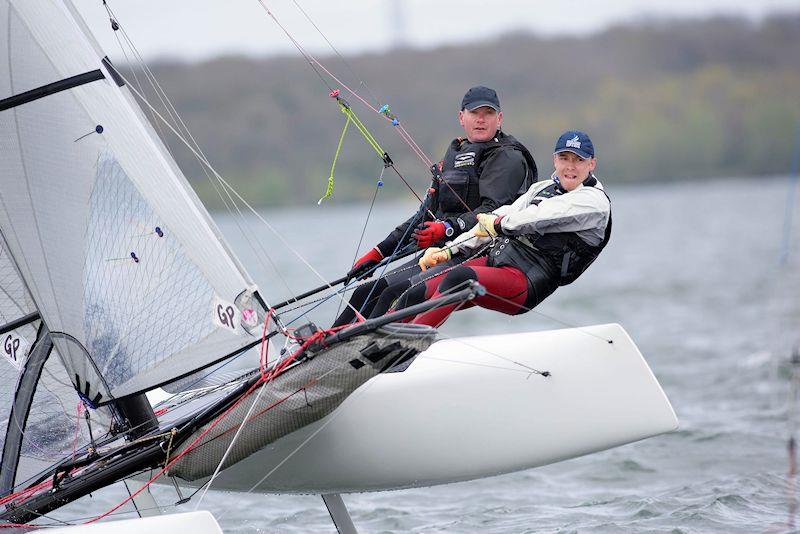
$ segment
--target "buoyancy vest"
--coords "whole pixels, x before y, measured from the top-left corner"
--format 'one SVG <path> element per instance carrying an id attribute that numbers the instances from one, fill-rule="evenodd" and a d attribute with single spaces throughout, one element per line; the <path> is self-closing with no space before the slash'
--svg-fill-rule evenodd
<path id="1" fill-rule="evenodd" d="M 512 136 L 499 131 L 496 137 L 487 142 L 473 143 L 462 137 L 454 139 L 450 144 L 443 159 L 439 164 L 436 217 L 442 219 L 459 215 L 477 208 L 481 201 L 479 182 L 483 161 L 494 151 L 504 146 L 520 151 L 526 160 L 528 168 L 526 177 L 517 194 L 522 194 L 539 178 L 535 161 L 529 150 Z"/>
<path id="2" fill-rule="evenodd" d="M 543 269 L 555 284 L 561 286 L 569 284 L 576 280 L 595 260 L 609 241 L 612 227 L 611 212 L 609 216 L 602 242 L 594 246 L 587 243 L 574 232 L 561 232 L 513 236 L 499 236 L 490 250 L 487 265 L 498 267 L 510 265 L 526 273 L 528 277 L 539 276 Z M 547 198 L 566 193 L 556 182 L 540 191 L 533 200 L 534 205 Z M 597 183 L 595 176 L 591 176 L 584 182 L 584 186 L 594 187 Z"/>

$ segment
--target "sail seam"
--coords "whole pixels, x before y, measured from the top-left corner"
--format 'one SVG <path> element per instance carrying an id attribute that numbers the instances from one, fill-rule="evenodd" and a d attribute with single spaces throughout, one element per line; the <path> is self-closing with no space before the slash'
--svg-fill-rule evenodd
<path id="1" fill-rule="evenodd" d="M 22 173 L 27 191 L 37 237 L 42 253 L 42 257 L 48 273 L 48 278 L 51 294 L 56 294 L 47 256 L 42 246 L 42 236 L 40 226 L 33 203 L 29 173 L 24 154 L 24 147 L 16 107 L 55 94 L 98 80 L 106 78 L 100 69 L 88 72 L 70 77 L 0 100 L 0 112 L 11 108 L 14 115 L 14 125 L 20 152 L 19 156 Z M 41 311 L 41 305 L 37 300 L 26 279 L 20 266 L 16 264 L 17 270 L 37 309 Z M 9 216 L 8 224 L 11 228 L 18 246 L 16 250 L 20 250 L 18 233 L 14 230 L 14 224 Z M 9 80 L 12 92 L 14 91 L 13 69 L 11 67 L 9 53 Z M 5 236 L 3 236 L 7 250 L 12 260 L 17 261 Z M 63 317 L 59 303 L 54 301 L 56 312 L 60 320 Z M 36 281 L 32 279 L 30 284 L 36 288 L 36 295 L 43 297 Z M 27 260 L 23 255 L 21 259 L 24 263 L 28 273 L 32 270 Z M 5 212 L 10 213 L 4 200 L 0 196 L 0 202 Z M 9 28 L 11 18 L 9 15 Z M 47 325 L 47 320 L 42 322 Z M 29 27 L 28 31 L 33 33 Z"/>
<path id="2" fill-rule="evenodd" d="M 101 69 L 96 70 L 87 72 L 44 85 L 34 89 L 0 100 L 0 111 L 4 111 L 33 101 L 89 83 L 106 78 Z"/>
<path id="3" fill-rule="evenodd" d="M 14 123 L 19 149 L 19 157 L 21 169 L 28 195 L 28 203 L 30 207 L 37 240 L 42 253 L 42 259 L 48 274 L 47 280 L 51 294 L 55 296 L 56 292 L 47 255 L 44 250 L 41 229 L 33 201 L 33 196 L 31 192 L 31 184 L 19 122 L 16 109 L 13 109 Z M 21 279 L 24 281 L 37 310 L 41 311 L 42 307 L 31 290 L 31 286 L 36 289 L 36 295 L 43 299 L 44 295 L 36 280 L 32 277 L 29 286 L 18 263 L 17 268 Z M 19 239 L 19 233 L 15 230 L 14 223 L 9 215 L 8 221 L 17 245 L 17 250 L 21 250 Z M 27 274 L 32 272 L 31 266 L 25 255 L 21 253 L 21 260 L 25 265 Z M 59 303 L 56 299 L 54 304 L 60 325 L 63 316 Z M 4 234 L 5 244 L 11 258 L 17 261 Z M 0 197 L 5 213 L 11 213 L 4 199 Z M 42 321 L 47 325 L 48 321 Z M 13 79 L 11 79 L 12 86 L 13 88 Z"/>

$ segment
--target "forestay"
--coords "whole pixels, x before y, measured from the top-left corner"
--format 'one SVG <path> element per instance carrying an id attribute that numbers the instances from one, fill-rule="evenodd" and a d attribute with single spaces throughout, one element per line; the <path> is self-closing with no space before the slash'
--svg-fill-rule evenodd
<path id="1" fill-rule="evenodd" d="M 229 250 L 212 220 L 146 120 L 123 82 L 103 56 L 70 3 L 57 0 L 0 0 L 0 26 L 7 30 L 7 39 L 0 40 L 0 228 L 33 300 L 48 328 L 70 380 L 86 400 L 101 406 L 115 397 L 133 394 L 199 368 L 255 341 L 243 324 L 242 311 L 231 303 L 255 290 L 250 278 Z M 248 311 L 243 317 L 252 327 L 254 317 Z"/>

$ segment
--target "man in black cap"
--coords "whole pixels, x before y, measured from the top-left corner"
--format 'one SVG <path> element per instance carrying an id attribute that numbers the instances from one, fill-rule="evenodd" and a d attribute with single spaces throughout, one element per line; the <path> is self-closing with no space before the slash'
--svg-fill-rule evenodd
<path id="1" fill-rule="evenodd" d="M 353 277 L 361 276 L 383 259 L 392 255 L 412 241 L 421 249 L 442 244 L 474 226 L 480 213 L 489 213 L 501 206 L 511 203 L 537 181 L 538 175 L 535 161 L 529 150 L 513 137 L 501 131 L 503 115 L 497 93 L 488 87 L 478 86 L 470 88 L 462 99 L 459 121 L 466 135 L 453 140 L 443 158 L 435 168 L 435 177 L 427 198 L 427 209 L 414 215 L 396 228 L 386 238 L 357 260 L 348 274 Z M 348 308 L 335 321 L 334 326 L 348 324 L 355 319 L 354 309 L 366 317 L 380 316 L 387 311 L 397 296 L 394 292 L 404 290 L 404 281 L 421 272 L 417 262 L 413 260 L 372 283 L 361 286 L 353 294 Z M 385 290 L 390 285 L 393 289 L 389 295 Z"/>

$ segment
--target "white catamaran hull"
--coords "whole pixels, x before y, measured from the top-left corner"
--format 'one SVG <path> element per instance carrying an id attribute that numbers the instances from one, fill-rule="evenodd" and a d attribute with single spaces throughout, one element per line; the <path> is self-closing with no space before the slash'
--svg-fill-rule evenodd
<path id="1" fill-rule="evenodd" d="M 194 512 L 162 515 L 151 517 L 97 523 L 93 524 L 59 528 L 51 528 L 47 531 L 52 534 L 63 534 L 77 532 L 85 534 L 140 534 L 144 532 L 155 533 L 171 533 L 180 530 L 194 534 L 222 534 L 222 530 L 214 517 L 208 511 L 196 511 Z"/>
<path id="2" fill-rule="evenodd" d="M 635 344 L 620 325 L 610 324 L 583 328 L 438 341 L 419 356 L 406 371 L 379 375 L 362 386 L 328 417 L 286 436 L 221 473 L 212 485 L 217 489 L 310 493 L 340 493 L 420 487 L 479 478 L 535 467 L 629 443 L 676 429 L 678 423 L 672 407 Z M 529 372 L 524 366 L 550 372 L 549 378 Z"/>

